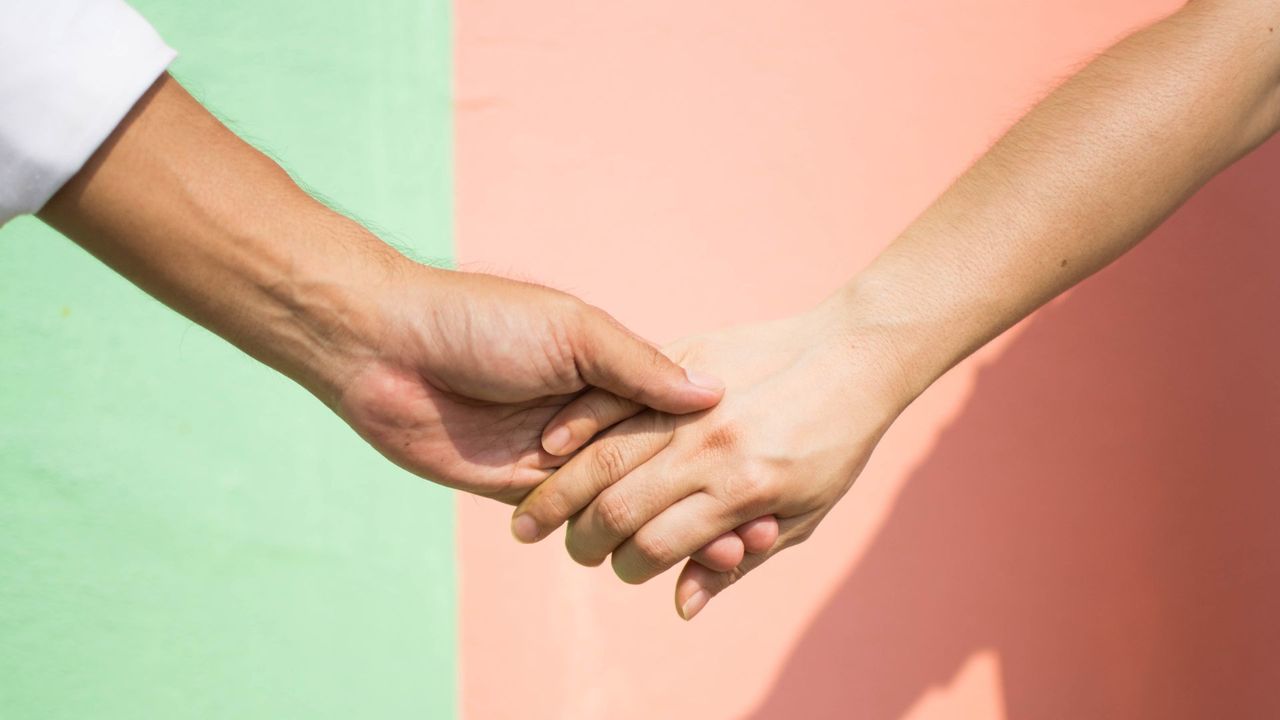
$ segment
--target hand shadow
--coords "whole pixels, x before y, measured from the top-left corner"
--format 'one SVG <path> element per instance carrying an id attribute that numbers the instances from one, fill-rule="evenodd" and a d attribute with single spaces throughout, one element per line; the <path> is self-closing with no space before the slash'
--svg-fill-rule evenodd
<path id="1" fill-rule="evenodd" d="M 999 659 L 1004 707 L 1009 718 L 1135 718 L 1280 717 L 1280 379 L 1280 202 L 1280 144 L 1272 142 L 1213 182 L 1141 247 L 1034 318 L 998 358 L 980 370 L 970 401 L 907 481 L 885 525 L 828 605 L 815 617 L 753 718 L 899 718 L 930 688 L 948 682 L 975 651 L 994 651 Z"/>

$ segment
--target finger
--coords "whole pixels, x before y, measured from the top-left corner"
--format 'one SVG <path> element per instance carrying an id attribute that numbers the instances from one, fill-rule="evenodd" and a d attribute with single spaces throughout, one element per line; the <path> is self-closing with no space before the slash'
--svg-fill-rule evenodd
<path id="1" fill-rule="evenodd" d="M 712 569 L 691 560 L 685 564 L 677 580 L 675 595 L 676 610 L 684 620 L 690 620 L 702 610 L 711 599 L 772 557 L 784 549 L 807 539 L 812 531 L 812 518 L 792 518 L 778 523 L 779 536 L 773 546 L 761 553 L 748 553 L 740 565 L 728 571 Z"/>
<path id="2" fill-rule="evenodd" d="M 779 537 L 779 527 L 777 518 L 773 515 L 767 515 L 747 522 L 735 529 L 735 533 L 741 538 L 744 546 L 744 552 L 755 554 L 764 552 L 773 547 Z M 708 563 L 702 563 L 709 567 Z"/>
<path id="3" fill-rule="evenodd" d="M 673 472 L 668 462 L 659 458 L 644 464 L 604 490 L 573 520 L 566 534 L 566 548 L 573 559 L 581 564 L 592 566 L 598 565 L 649 522 L 701 490 L 703 474 L 690 469 L 686 463 Z M 700 541 L 687 548 L 683 558 L 735 527 L 737 522 L 701 534 Z"/>
<path id="4" fill-rule="evenodd" d="M 767 554 L 747 555 L 739 566 L 728 571 L 722 571 L 710 569 L 692 560 L 688 561 L 683 568 L 677 581 L 675 598 L 677 612 L 686 621 L 690 620 L 702 610 L 714 595 L 738 580 L 748 572 L 763 563 L 767 558 Z"/>
<path id="5" fill-rule="evenodd" d="M 635 584 L 646 582 L 688 557 L 711 540 L 743 523 L 757 514 L 754 510 L 736 509 L 706 493 L 699 492 L 690 495 L 662 512 L 643 525 L 612 552 L 612 565 L 616 575 L 625 582 Z"/>
<path id="6" fill-rule="evenodd" d="M 691 558 L 708 569 L 720 571 L 728 571 L 738 566 L 745 557 L 745 543 L 736 530 L 721 535 L 694 553 Z"/>
<path id="7" fill-rule="evenodd" d="M 584 381 L 591 385 L 652 408 L 666 412 L 681 414 L 707 409 L 718 403 L 724 392 L 724 384 L 718 379 L 701 373 L 686 371 L 654 347 L 624 328 L 605 312 L 594 309 L 584 315 L 576 337 L 575 362 Z"/>
<path id="8" fill-rule="evenodd" d="M 530 492 L 514 511 L 511 529 L 514 536 L 522 542 L 537 542 L 583 509 L 601 492 L 666 447 L 673 434 L 674 423 L 670 415 L 648 412 L 619 425 L 578 454 Z"/>
<path id="9" fill-rule="evenodd" d="M 776 542 L 778 534 L 777 518 L 771 514 L 747 522 L 737 527 L 734 531 L 723 534 L 693 554 L 692 559 L 707 568 L 719 571 L 728 571 L 737 566 L 747 553 L 758 553 L 766 551 Z"/>
<path id="10" fill-rule="evenodd" d="M 597 388 L 590 390 L 561 409 L 548 423 L 543 433 L 542 444 L 545 451 L 556 456 L 568 456 L 583 446 L 598 433 L 642 411 L 646 406 Z"/>

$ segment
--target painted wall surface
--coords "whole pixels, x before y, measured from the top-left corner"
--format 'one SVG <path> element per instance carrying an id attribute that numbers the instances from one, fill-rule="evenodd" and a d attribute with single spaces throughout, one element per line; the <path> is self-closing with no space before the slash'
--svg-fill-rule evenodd
<path id="1" fill-rule="evenodd" d="M 0 233 L 0 718 L 443 718 L 455 715 L 455 622 L 452 505 L 448 493 L 392 467 L 301 389 L 150 299 L 38 222 L 25 218 Z M 352 0 L 240 0 L 212 3 L 143 1 L 136 5 L 182 54 L 174 74 L 246 138 L 264 148 L 310 186 L 425 258 L 450 255 L 450 7 L 440 0 L 365 3 Z"/>
<path id="2" fill-rule="evenodd" d="M 966 362 L 923 397 L 891 431 L 860 481 L 810 542 L 775 559 L 685 625 L 672 612 L 672 573 L 638 589 L 618 583 L 608 570 L 575 567 L 554 540 L 529 549 L 508 538 L 509 508 L 465 498 L 460 502 L 462 704 L 468 720 L 628 718 L 1152 718 L 1273 717 L 1280 713 L 1274 679 L 1280 670 L 1280 527 L 1273 515 L 1280 498 L 1280 390 L 1275 309 L 1280 306 L 1280 212 L 1272 199 L 1280 177 L 1280 147 L 1273 143 L 1210 185 L 1144 246 Z M 1094 52 L 1181 4 L 1173 0 L 843 2 L 705 1 L 499 3 L 478 1 L 459 4 L 457 98 L 459 254 L 465 264 L 520 273 L 581 294 L 661 342 L 724 324 L 778 316 L 809 306 L 857 271 L 1037 98 Z"/>

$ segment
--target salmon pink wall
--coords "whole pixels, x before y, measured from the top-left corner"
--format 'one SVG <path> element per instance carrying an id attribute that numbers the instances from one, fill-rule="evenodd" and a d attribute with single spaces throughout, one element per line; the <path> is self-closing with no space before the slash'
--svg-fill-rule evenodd
<path id="1" fill-rule="evenodd" d="M 568 561 L 556 539 L 524 548 L 508 536 L 509 508 L 470 498 L 459 499 L 462 708 L 469 720 L 636 718 L 1176 718 L 1277 716 L 1280 626 L 1280 525 L 1272 520 L 1280 495 L 1280 392 L 1275 308 L 1280 308 L 1280 219 L 1271 200 L 1280 175 L 1280 149 L 1270 145 L 1214 183 L 1143 247 L 964 363 L 925 395 L 891 431 L 858 484 L 809 543 L 781 555 L 685 624 L 672 611 L 672 573 L 637 588 Z M 1180 5 L 1174 0 L 765 1 L 509 2 L 466 0 L 457 6 L 457 132 L 458 254 L 463 265 L 535 279 L 579 294 L 659 342 L 729 323 L 774 317 L 810 306 L 858 270 L 1036 99 L 1098 49 Z"/>

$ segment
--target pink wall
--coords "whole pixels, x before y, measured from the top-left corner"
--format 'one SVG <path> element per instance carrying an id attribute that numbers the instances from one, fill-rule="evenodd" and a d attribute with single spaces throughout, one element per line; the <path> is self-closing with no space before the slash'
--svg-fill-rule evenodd
<path id="1" fill-rule="evenodd" d="M 462 703 L 467 718 L 984 718 L 1276 716 L 1280 593 L 1280 443 L 1280 340 L 1273 328 L 1280 303 L 1280 217 L 1271 204 L 1280 175 L 1280 146 L 1268 147 L 1211 185 L 1146 245 L 962 365 L 923 397 L 891 431 L 859 483 L 810 542 L 775 559 L 685 625 L 671 608 L 673 573 L 637 589 L 567 560 L 556 538 L 530 549 L 509 539 L 509 508 L 469 498 L 460 499 Z M 728 323 L 778 316 L 810 305 L 855 272 L 1035 99 L 1092 52 L 1180 4 L 1172 0 L 996 0 L 896 2 L 720 0 L 503 3 L 477 0 L 458 4 L 457 172 L 460 259 L 471 267 L 531 277 L 579 294 L 661 341 Z"/>

